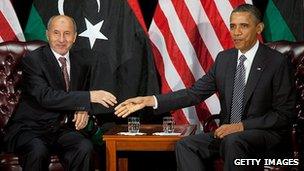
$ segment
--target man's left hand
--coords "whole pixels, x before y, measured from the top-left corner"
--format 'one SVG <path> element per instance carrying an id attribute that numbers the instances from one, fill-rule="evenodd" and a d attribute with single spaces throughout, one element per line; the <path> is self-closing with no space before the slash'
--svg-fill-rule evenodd
<path id="1" fill-rule="evenodd" d="M 226 124 L 222 125 L 218 128 L 215 130 L 214 135 L 215 138 L 223 139 L 226 135 L 228 135 L 232 133 L 239 132 L 243 131 L 244 129 L 242 122 L 238 123 L 232 124 Z"/>
<path id="2" fill-rule="evenodd" d="M 88 111 L 76 111 L 74 115 L 74 119 L 71 121 L 75 122 L 75 126 L 76 130 L 79 130 L 85 128 L 88 123 L 89 118 Z"/>

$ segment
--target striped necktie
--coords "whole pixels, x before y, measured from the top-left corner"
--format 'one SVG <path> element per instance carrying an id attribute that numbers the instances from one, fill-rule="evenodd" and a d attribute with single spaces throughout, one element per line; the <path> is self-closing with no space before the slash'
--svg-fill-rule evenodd
<path id="1" fill-rule="evenodd" d="M 244 89 L 245 90 L 245 72 L 244 62 L 246 59 L 247 58 L 243 55 L 241 55 L 239 59 L 239 63 L 237 67 L 234 79 L 233 95 L 232 100 L 231 114 L 230 123 L 237 123 L 241 122 L 243 111 Z"/>

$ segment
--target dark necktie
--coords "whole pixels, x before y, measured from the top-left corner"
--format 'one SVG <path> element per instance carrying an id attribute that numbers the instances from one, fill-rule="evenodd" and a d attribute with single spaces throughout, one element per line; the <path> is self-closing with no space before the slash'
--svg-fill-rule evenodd
<path id="1" fill-rule="evenodd" d="M 62 64 L 61 68 L 62 72 L 64 78 L 66 91 L 69 91 L 69 77 L 68 73 L 67 68 L 66 58 L 64 57 L 59 57 L 59 59 L 58 59 L 61 64 Z"/>
<path id="2" fill-rule="evenodd" d="M 241 122 L 243 110 L 244 91 L 245 89 L 245 71 L 244 62 L 246 59 L 247 58 L 243 55 L 241 55 L 239 59 L 239 63 L 237 67 L 234 79 L 233 95 L 232 100 L 231 114 L 230 123 L 237 123 Z"/>

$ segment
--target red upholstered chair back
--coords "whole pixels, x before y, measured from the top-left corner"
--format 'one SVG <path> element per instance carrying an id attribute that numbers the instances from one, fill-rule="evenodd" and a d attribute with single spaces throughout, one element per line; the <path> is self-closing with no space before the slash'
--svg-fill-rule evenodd
<path id="1" fill-rule="evenodd" d="M 20 60 L 26 53 L 46 44 L 45 42 L 39 41 L 35 41 L 31 42 L 8 42 L 0 43 L 0 131 L 1 141 L 3 136 L 3 129 L 12 113 L 13 113 L 18 103 L 20 94 L 21 93 L 20 88 L 20 83 L 22 79 L 22 73 L 20 65 Z"/>
<path id="2" fill-rule="evenodd" d="M 298 119 L 304 119 L 304 68 L 304 42 L 293 42 L 283 41 L 280 41 L 276 42 L 268 43 L 268 46 L 286 55 L 290 58 L 295 70 L 295 80 L 297 95 L 297 103 L 296 110 L 298 115 Z"/>

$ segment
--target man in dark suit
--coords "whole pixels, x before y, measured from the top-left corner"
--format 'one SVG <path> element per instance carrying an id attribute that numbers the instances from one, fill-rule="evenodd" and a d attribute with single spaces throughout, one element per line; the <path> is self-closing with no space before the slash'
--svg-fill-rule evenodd
<path id="1" fill-rule="evenodd" d="M 261 15 L 257 8 L 252 5 L 244 4 L 234 9 L 230 17 L 230 32 L 235 46 L 236 47 L 219 53 L 214 64 L 207 74 L 197 81 L 192 87 L 163 95 L 140 97 L 127 100 L 116 107 L 116 116 L 125 117 L 131 113 L 147 106 L 155 107 L 157 113 L 161 113 L 167 111 L 197 104 L 209 97 L 214 93 L 218 93 L 221 105 L 220 120 L 220 127 L 214 132 L 206 133 L 186 137 L 176 144 L 177 170 L 206 170 L 207 161 L 215 157 L 220 156 L 224 159 L 224 170 L 236 171 L 239 170 L 249 170 L 253 167 L 241 166 L 236 166 L 234 162 L 237 159 L 245 159 L 256 158 L 256 152 L 261 152 L 269 150 L 279 143 L 289 127 L 295 115 L 294 111 L 295 107 L 295 93 L 293 87 L 292 75 L 288 63 L 288 59 L 278 52 L 267 47 L 259 42 L 257 38 L 262 31 L 264 26 L 261 20 Z"/>
<path id="2" fill-rule="evenodd" d="M 6 129 L 5 142 L 7 146 L 7 150 L 19 153 L 21 155 L 22 167 L 25 170 L 48 170 L 50 159 L 50 153 L 54 152 L 58 155 L 65 170 L 81 170 L 85 171 L 90 169 L 90 161 L 92 150 L 92 143 L 77 131 L 85 127 L 88 121 L 88 112 L 92 103 L 99 103 L 107 107 L 116 103 L 116 98 L 110 93 L 102 90 L 90 91 L 77 91 L 85 88 L 85 81 L 90 66 L 81 64 L 80 58 L 75 54 L 69 51 L 75 41 L 77 35 L 75 22 L 72 18 L 62 15 L 52 17 L 49 21 L 46 34 L 49 41 L 49 45 L 38 49 L 30 53 L 22 59 L 23 73 L 23 89 L 18 108 L 11 118 Z M 68 116 L 74 116 L 73 120 L 74 124 L 68 124 L 67 120 Z"/>

